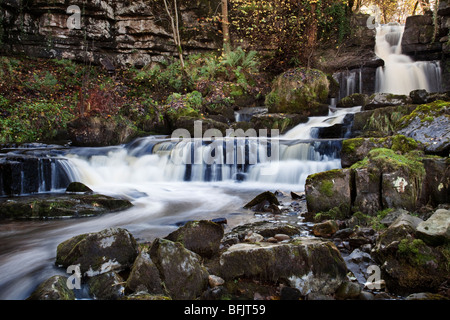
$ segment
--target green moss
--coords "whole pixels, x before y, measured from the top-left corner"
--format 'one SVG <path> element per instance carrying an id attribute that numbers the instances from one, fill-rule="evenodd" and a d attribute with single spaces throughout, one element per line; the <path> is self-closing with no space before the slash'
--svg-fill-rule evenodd
<path id="1" fill-rule="evenodd" d="M 416 118 L 418 118 L 422 121 L 431 121 L 435 118 L 446 113 L 446 111 L 450 105 L 450 102 L 439 100 L 431 103 L 421 105 L 417 107 L 414 111 L 407 115 L 401 118 L 399 122 L 399 127 L 402 128 L 406 127 L 408 124 Z"/>
<path id="2" fill-rule="evenodd" d="M 398 253 L 402 256 L 418 266 L 426 264 L 429 260 L 436 260 L 431 253 L 431 249 L 420 239 L 413 239 L 415 240 L 407 239 L 402 239 L 398 246 Z"/>
<path id="3" fill-rule="evenodd" d="M 328 197 L 332 197 L 333 195 L 333 185 L 332 181 L 323 181 L 320 186 L 319 188 L 321 193 L 327 196 Z"/>
<path id="4" fill-rule="evenodd" d="M 415 150 L 418 148 L 418 142 L 412 138 L 408 138 L 403 135 L 396 135 L 392 137 L 392 145 L 391 149 L 394 151 L 399 151 L 405 154 L 406 153 L 410 151 Z"/>

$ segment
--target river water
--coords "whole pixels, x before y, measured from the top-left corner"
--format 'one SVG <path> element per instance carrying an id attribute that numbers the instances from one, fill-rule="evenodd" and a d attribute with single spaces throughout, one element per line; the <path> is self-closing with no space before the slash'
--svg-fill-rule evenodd
<path id="1" fill-rule="evenodd" d="M 300 124 L 284 135 L 263 139 L 259 137 L 226 138 L 218 139 L 219 143 L 214 144 L 204 139 L 192 139 L 176 140 L 158 136 L 140 138 L 127 145 L 101 148 L 71 148 L 58 151 L 58 161 L 70 181 L 81 181 L 96 192 L 129 199 L 133 204 L 132 208 L 122 211 L 89 218 L 37 221 L 3 221 L 0 225 L 0 300 L 26 299 L 41 282 L 56 274 L 66 274 L 63 270 L 54 265 L 57 245 L 70 237 L 89 232 L 95 232 L 110 227 L 120 227 L 128 229 L 139 242 L 150 241 L 157 237 L 164 237 L 188 220 L 223 218 L 227 219 L 227 228 L 255 220 L 254 213 L 243 208 L 244 204 L 263 191 L 303 192 L 307 175 L 340 167 L 340 148 L 342 139 L 317 139 L 317 129 L 343 123 L 346 114 L 358 112 L 360 108 L 331 110 L 328 116 L 311 118 L 308 123 Z M 51 188 L 45 192 L 64 192 L 64 190 Z M 194 156 L 199 153 L 204 161 L 197 161 Z M 47 190 L 42 187 L 46 181 L 44 177 L 38 190 Z M 51 177 L 51 181 L 58 181 L 58 177 Z M 47 186 L 59 184 L 47 182 Z M 19 190 L 26 190 L 26 186 L 21 186 Z"/>

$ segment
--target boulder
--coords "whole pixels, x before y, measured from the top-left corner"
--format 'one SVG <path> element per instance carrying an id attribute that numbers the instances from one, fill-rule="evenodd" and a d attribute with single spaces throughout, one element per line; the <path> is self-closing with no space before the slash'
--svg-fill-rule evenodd
<path id="1" fill-rule="evenodd" d="M 333 243 L 313 238 L 298 238 L 287 243 L 283 242 L 275 244 L 267 243 L 249 244 L 245 243 L 235 244 L 222 253 L 219 264 L 215 273 L 227 281 L 239 278 L 247 278 L 273 282 L 284 281 L 291 287 L 296 288 L 304 295 L 313 292 L 319 292 L 325 294 L 333 293 L 346 278 L 346 265 L 339 252 Z"/>
<path id="2" fill-rule="evenodd" d="M 69 239 L 59 244 L 57 248 L 56 259 L 55 265 L 66 267 L 79 264 L 82 274 L 89 277 L 112 271 L 120 271 L 131 267 L 138 254 L 136 242 L 134 238 L 126 229 L 118 228 L 109 228 L 101 231 L 79 235 Z"/>
<path id="3" fill-rule="evenodd" d="M 126 281 L 125 289 L 129 292 L 136 292 L 145 291 L 151 294 L 160 294 L 164 293 L 163 285 L 162 284 L 158 269 L 155 264 L 152 260 L 147 249 L 142 249 L 134 262 L 129 275 Z"/>
<path id="4" fill-rule="evenodd" d="M 327 76 L 319 70 L 303 68 L 297 68 L 286 71 L 275 79 L 273 85 L 272 90 L 266 97 L 266 104 L 270 113 L 298 113 L 307 116 L 311 116 L 326 113 L 328 108 L 326 105 L 329 91 L 329 82 Z M 327 107 L 322 107 L 323 104 Z"/>
<path id="5" fill-rule="evenodd" d="M 328 211 L 336 207 L 341 208 L 341 214 L 345 217 L 350 213 L 351 203 L 351 191 L 350 187 L 351 183 L 351 169 L 335 169 L 328 171 L 322 172 L 308 176 L 306 180 L 305 190 L 308 212 L 312 214 Z"/>
<path id="6" fill-rule="evenodd" d="M 197 298 L 205 291 L 208 285 L 208 278 L 209 274 L 205 267 L 201 264 L 201 259 L 199 255 L 183 247 L 182 243 L 156 238 L 153 242 L 149 250 L 151 259 L 158 268 L 161 278 L 170 297 L 176 300 L 188 300 Z"/>
<path id="7" fill-rule="evenodd" d="M 423 221 L 419 218 L 407 214 L 403 214 L 393 223 L 379 236 L 376 246 L 372 252 L 374 257 L 381 266 L 382 276 L 390 292 L 395 292 L 401 294 L 406 294 L 421 291 L 436 291 L 442 283 L 450 277 L 448 249 L 444 246 L 433 247 L 426 244 L 423 240 L 419 239 L 418 227 Z"/>
<path id="8" fill-rule="evenodd" d="M 338 300 L 353 299 L 357 299 L 359 296 L 361 292 L 361 288 L 359 284 L 357 283 L 352 282 L 348 281 L 344 281 L 341 285 L 337 290 L 335 294 L 335 298 Z"/>
<path id="9" fill-rule="evenodd" d="M 312 228 L 312 231 L 315 236 L 322 237 L 330 237 L 334 234 L 339 230 L 339 227 L 335 220 L 328 220 L 323 222 L 315 224 Z"/>
<path id="10" fill-rule="evenodd" d="M 441 158 L 434 156 L 431 157 L 426 157 L 422 159 L 426 174 L 422 184 L 421 203 L 424 204 L 429 204 L 432 206 L 436 206 L 443 203 L 447 203 L 450 198 L 450 158 Z"/>
<path id="11" fill-rule="evenodd" d="M 280 205 L 280 204 L 275 194 L 269 191 L 267 191 L 258 195 L 253 199 L 251 201 L 244 205 L 244 208 L 250 209 L 251 208 L 255 208 L 256 206 L 260 207 L 262 205 L 266 205 L 266 204 L 270 205 L 274 204 L 275 205 Z"/>
<path id="12" fill-rule="evenodd" d="M 198 221 L 190 221 L 165 237 L 165 239 L 181 243 L 185 248 L 194 252 L 203 257 L 210 258 L 215 255 L 218 254 L 220 243 L 224 235 L 223 227 L 219 224 L 205 220 Z"/>
<path id="13" fill-rule="evenodd" d="M 365 94 L 356 93 L 351 95 L 350 95 L 343 98 L 338 102 L 337 107 L 340 108 L 349 108 L 357 106 L 361 106 L 363 107 L 368 104 L 369 100 L 369 96 Z"/>
<path id="14" fill-rule="evenodd" d="M 72 290 L 67 287 L 67 282 L 68 278 L 63 276 L 55 275 L 40 284 L 33 292 L 27 300 L 75 300 L 75 296 Z"/>
<path id="15" fill-rule="evenodd" d="M 94 191 L 84 184 L 80 182 L 71 182 L 66 189 L 66 192 L 69 193 L 91 193 Z"/>
<path id="16" fill-rule="evenodd" d="M 444 156 L 448 156 L 450 149 L 450 103 L 442 101 L 436 101 L 431 103 L 418 106 L 412 113 L 404 117 L 400 120 L 398 133 L 414 139 L 420 142 L 424 145 L 425 152 L 433 154 L 439 154 Z"/>
<path id="17" fill-rule="evenodd" d="M 100 274 L 88 279 L 89 292 L 94 299 L 101 300 L 115 300 L 119 299 L 124 296 L 125 289 L 123 285 L 124 281 L 120 275 L 115 272 L 109 272 Z"/>
<path id="18" fill-rule="evenodd" d="M 417 231 L 418 237 L 424 240 L 427 244 L 434 245 L 438 245 L 450 242 L 450 210 L 437 209 L 432 216 L 425 221 L 421 222 L 417 227 Z"/>

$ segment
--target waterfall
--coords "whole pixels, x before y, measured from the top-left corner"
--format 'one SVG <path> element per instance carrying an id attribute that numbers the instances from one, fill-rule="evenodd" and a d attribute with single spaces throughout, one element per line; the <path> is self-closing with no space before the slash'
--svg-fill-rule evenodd
<path id="1" fill-rule="evenodd" d="M 72 172 L 76 179 L 91 186 L 128 185 L 167 182 L 218 182 L 229 183 L 244 182 L 248 185 L 258 185 L 267 187 L 267 184 L 296 185 L 296 189 L 303 189 L 307 175 L 340 167 L 340 151 L 342 139 L 316 139 L 313 129 L 342 124 L 346 115 L 359 111 L 359 108 L 341 109 L 333 108 L 328 116 L 313 117 L 306 123 L 300 124 L 281 136 L 266 138 L 250 136 L 244 137 L 224 137 L 213 140 L 207 139 L 172 139 L 168 137 L 150 137 L 140 138 L 129 144 L 113 148 L 75 149 L 68 153 L 66 157 L 73 168 Z"/>
<path id="2" fill-rule="evenodd" d="M 376 83 L 375 90 L 376 92 L 408 95 L 412 91 L 418 89 L 424 89 L 430 92 L 437 92 L 441 91 L 441 70 L 439 61 L 419 61 L 415 62 L 408 56 L 401 53 L 401 43 L 404 30 L 404 26 L 394 23 L 377 27 L 375 54 L 385 62 L 384 67 L 378 67 L 376 75 Z"/>

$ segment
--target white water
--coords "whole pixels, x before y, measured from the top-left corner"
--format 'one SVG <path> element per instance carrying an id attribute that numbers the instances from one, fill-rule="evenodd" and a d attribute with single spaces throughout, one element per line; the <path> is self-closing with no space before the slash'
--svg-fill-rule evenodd
<path id="1" fill-rule="evenodd" d="M 441 91 L 440 82 L 441 73 L 440 66 L 438 61 L 414 61 L 408 56 L 402 54 L 401 47 L 401 43 L 404 30 L 404 26 L 396 24 L 390 24 L 377 27 L 375 54 L 385 62 L 385 66 L 377 68 L 376 81 L 376 92 L 409 95 L 410 92 L 417 89 L 424 89 L 430 92 L 437 92 Z"/>
<path id="2" fill-rule="evenodd" d="M 226 218 L 230 227 L 257 219 L 252 212 L 241 208 L 260 192 L 270 190 L 303 191 L 306 178 L 309 174 L 340 167 L 339 150 L 339 141 L 322 141 L 312 140 L 311 129 L 320 126 L 330 126 L 343 120 L 346 113 L 357 112 L 357 108 L 332 112 L 326 117 L 311 118 L 309 122 L 295 127 L 284 135 L 274 139 L 279 147 L 279 157 L 277 161 L 271 161 L 260 139 L 236 140 L 234 160 L 255 158 L 255 164 L 227 164 L 213 163 L 209 166 L 204 163 L 188 165 L 175 161 L 175 155 L 182 158 L 191 152 L 211 154 L 211 145 L 200 144 L 194 149 L 199 140 L 175 142 L 161 137 L 148 137 L 137 140 L 131 144 L 106 148 L 73 148 L 67 156 L 66 167 L 70 180 L 83 182 L 97 192 L 109 195 L 121 196 L 130 199 L 134 206 L 127 210 L 92 218 L 48 221 L 8 222 L 0 224 L 0 300 L 26 299 L 39 283 L 56 274 L 69 275 L 54 266 L 57 245 L 68 238 L 87 232 L 94 232 L 110 227 L 122 227 L 127 229 L 140 241 L 150 241 L 157 237 L 163 237 L 177 228 L 177 224 L 185 220 Z M 226 151 L 216 147 L 217 160 L 225 155 Z"/>

